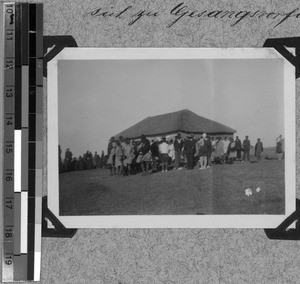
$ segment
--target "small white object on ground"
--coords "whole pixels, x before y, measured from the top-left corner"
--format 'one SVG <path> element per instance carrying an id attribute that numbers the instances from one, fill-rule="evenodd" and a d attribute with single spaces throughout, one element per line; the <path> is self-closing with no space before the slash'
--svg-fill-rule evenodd
<path id="1" fill-rule="evenodd" d="M 249 196 L 252 195 L 252 191 L 251 188 L 247 188 L 245 191 L 245 195 Z"/>
<path id="2" fill-rule="evenodd" d="M 260 186 L 259 188 L 258 186 L 256 189 L 256 192 L 260 192 L 261 190 Z"/>

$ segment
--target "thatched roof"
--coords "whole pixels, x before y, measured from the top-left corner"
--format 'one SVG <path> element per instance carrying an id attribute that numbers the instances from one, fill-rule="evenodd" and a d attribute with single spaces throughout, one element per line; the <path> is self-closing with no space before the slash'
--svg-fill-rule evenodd
<path id="1" fill-rule="evenodd" d="M 145 119 L 130 127 L 116 135 L 115 134 L 115 138 L 122 136 L 125 138 L 135 139 L 139 138 L 143 134 L 149 137 L 167 135 L 180 132 L 194 134 L 201 134 L 205 132 L 210 135 L 231 134 L 235 133 L 236 130 L 219 123 L 206 118 L 200 116 L 196 114 L 189 110 L 185 109 L 180 111 L 154 116 L 145 118 Z"/>

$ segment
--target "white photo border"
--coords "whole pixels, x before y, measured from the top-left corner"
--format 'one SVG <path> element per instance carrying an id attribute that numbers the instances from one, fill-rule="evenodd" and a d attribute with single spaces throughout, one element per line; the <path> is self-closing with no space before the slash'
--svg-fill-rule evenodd
<path id="1" fill-rule="evenodd" d="M 48 63 L 47 106 L 47 131 L 48 135 L 47 148 L 47 177 L 48 207 L 66 228 L 275 228 L 295 211 L 296 191 L 296 134 L 295 122 L 296 118 L 295 105 L 295 67 L 285 59 L 274 48 L 66 48 Z M 284 71 L 284 134 L 286 147 L 285 160 L 285 215 L 279 215 L 157 215 L 125 215 L 103 216 L 59 216 L 59 180 L 58 155 L 58 60 L 107 60 L 130 59 L 134 60 L 145 59 L 269 59 L 274 59 L 282 58 Z"/>

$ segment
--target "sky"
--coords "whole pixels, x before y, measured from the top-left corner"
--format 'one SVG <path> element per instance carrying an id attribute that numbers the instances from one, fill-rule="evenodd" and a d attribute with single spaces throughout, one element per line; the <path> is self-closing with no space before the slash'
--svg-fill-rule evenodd
<path id="1" fill-rule="evenodd" d="M 66 148 L 70 148 L 74 156 L 83 155 L 87 150 L 100 153 L 104 149 L 105 155 L 109 138 L 147 117 L 185 109 L 189 109 L 199 115 L 216 121 L 237 130 L 236 134 L 243 140 L 245 135 L 249 135 L 252 146 L 260 137 L 265 147 L 275 146 L 275 140 L 279 135 L 284 133 L 283 63 L 283 59 L 220 59 L 216 60 L 208 59 L 178 59 L 174 60 L 58 60 L 58 115 L 59 143 L 64 154 Z"/>

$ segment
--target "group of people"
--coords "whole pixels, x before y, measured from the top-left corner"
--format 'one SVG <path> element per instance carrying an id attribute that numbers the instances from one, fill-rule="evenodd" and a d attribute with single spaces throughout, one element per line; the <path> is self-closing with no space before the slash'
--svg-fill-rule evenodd
<path id="1" fill-rule="evenodd" d="M 160 171 L 165 172 L 172 168 L 174 170 L 180 170 L 184 167 L 189 170 L 193 169 L 198 163 L 199 169 L 203 170 L 211 167 L 212 163 L 219 164 L 231 164 L 235 161 L 240 161 L 245 162 L 250 160 L 250 153 L 251 143 L 247 135 L 242 143 L 237 135 L 234 140 L 232 137 L 211 137 L 203 133 L 198 139 L 193 135 L 188 135 L 184 140 L 179 132 L 174 139 L 167 141 L 165 137 L 154 139 L 150 142 L 145 135 L 141 135 L 140 140 L 132 140 L 120 136 L 118 140 L 112 137 L 109 142 L 107 151 L 108 155 L 108 159 L 107 163 L 110 170 L 110 175 L 130 175 L 137 172 L 141 169 L 143 175 L 147 175 L 151 173 Z M 255 147 L 255 157 L 260 161 L 263 150 L 263 142 L 258 137 Z"/>
<path id="2" fill-rule="evenodd" d="M 69 148 L 67 148 L 65 152 L 64 159 L 61 158 L 62 152 L 60 145 L 59 148 L 59 173 L 74 171 L 91 170 L 89 169 L 101 168 L 105 167 L 106 163 L 107 163 L 107 159 L 104 154 L 103 150 L 101 156 L 96 152 L 95 151 L 94 155 L 89 151 L 85 151 L 87 152 L 82 155 L 81 155 L 77 158 L 78 157 L 73 157 L 73 155 Z"/>
<path id="3" fill-rule="evenodd" d="M 142 176 L 157 172 L 166 172 L 171 169 L 176 170 L 181 170 L 184 168 L 190 170 L 197 166 L 202 170 L 210 168 L 212 164 L 231 164 L 235 161 L 245 162 L 250 161 L 250 154 L 251 144 L 248 136 L 242 141 L 237 137 L 211 137 L 203 133 L 198 139 L 193 135 L 189 135 L 183 138 L 179 132 L 174 138 L 167 141 L 166 137 L 149 140 L 144 134 L 137 140 L 131 140 L 120 136 L 118 140 L 113 137 L 109 140 L 107 152 L 106 156 L 103 150 L 100 156 L 97 152 L 93 154 L 89 151 L 75 158 L 69 148 L 66 149 L 63 160 L 61 147 L 59 146 L 59 173 L 74 171 L 88 170 L 98 168 L 110 168 L 110 175 L 130 175 L 142 172 Z M 284 140 L 281 134 L 276 140 L 276 151 L 277 155 L 276 159 L 284 159 Z M 262 154 L 264 150 L 262 140 L 258 138 L 254 147 L 255 155 L 257 161 L 262 160 Z"/>

